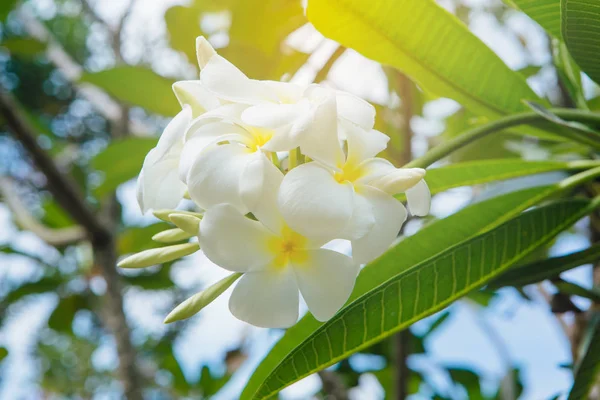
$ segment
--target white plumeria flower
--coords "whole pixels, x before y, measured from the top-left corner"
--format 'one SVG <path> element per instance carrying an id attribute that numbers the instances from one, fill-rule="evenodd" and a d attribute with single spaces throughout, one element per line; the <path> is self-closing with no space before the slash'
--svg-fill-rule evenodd
<path id="1" fill-rule="evenodd" d="M 183 141 L 185 133 L 194 116 L 200 115 L 211 109 L 219 107 L 221 103 L 218 98 L 203 88 L 199 81 L 182 81 L 174 83 L 173 90 L 183 109 L 181 110 L 166 127 L 157 144 L 146 156 L 137 183 L 137 198 L 140 207 L 144 213 L 151 209 L 176 208 L 186 191 L 186 185 L 179 179 L 178 172 L 180 156 L 183 149 Z"/>
<path id="2" fill-rule="evenodd" d="M 389 161 L 374 157 L 381 149 L 380 143 L 381 139 L 375 130 L 371 132 L 373 140 L 361 127 L 349 123 L 344 128 L 348 146 L 347 154 L 335 168 L 316 162 L 307 163 L 291 170 L 285 177 L 280 189 L 278 203 L 283 216 L 291 228 L 304 235 L 325 240 L 336 238 L 351 239 L 354 259 L 360 263 L 366 263 L 381 255 L 392 244 L 407 216 L 406 208 L 392 196 L 405 191 L 412 214 L 422 216 L 429 212 L 430 202 L 430 192 L 424 180 L 425 170 L 418 168 L 405 169 L 394 167 Z"/>
<path id="3" fill-rule="evenodd" d="M 264 148 L 269 151 L 288 151 L 300 146 L 302 153 L 311 158 L 326 163 L 336 163 L 332 158 L 335 154 L 335 149 L 339 148 L 337 134 L 324 135 L 325 130 L 323 124 L 326 117 L 322 109 L 334 97 L 336 106 L 335 111 L 341 122 L 349 121 L 368 130 L 374 126 L 375 110 L 369 103 L 358 97 L 342 91 L 337 91 L 316 85 L 305 87 L 290 83 L 271 81 L 262 81 L 251 79 L 224 58 L 218 55 L 206 39 L 200 36 L 197 40 L 197 53 L 201 67 L 200 80 L 205 87 L 224 101 L 250 105 L 242 114 L 240 119 L 247 125 L 272 131 L 277 129 L 278 133 Z"/>
<path id="4" fill-rule="evenodd" d="M 220 204 L 210 208 L 206 211 L 200 225 L 199 241 L 206 256 L 214 263 L 231 271 L 244 272 L 233 291 L 229 304 L 232 314 L 239 319 L 259 327 L 282 328 L 292 326 L 298 320 L 299 290 L 312 313 L 319 321 L 325 321 L 332 317 L 347 300 L 354 286 L 359 267 L 350 257 L 334 251 L 321 248 L 322 242 L 312 240 L 295 232 L 286 225 L 277 208 L 276 197 L 283 174 L 263 156 L 253 162 L 251 168 L 264 171 L 255 175 L 266 178 L 262 185 L 266 188 L 256 196 L 252 195 L 246 198 L 257 221 L 245 217 L 234 207 L 228 204 Z"/>

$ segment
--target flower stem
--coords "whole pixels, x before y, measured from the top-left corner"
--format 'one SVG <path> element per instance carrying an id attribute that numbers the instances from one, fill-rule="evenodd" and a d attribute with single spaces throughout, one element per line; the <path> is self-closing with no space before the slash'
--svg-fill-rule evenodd
<path id="1" fill-rule="evenodd" d="M 437 161 L 445 157 L 454 151 L 461 148 L 470 143 L 489 134 L 512 127 L 520 125 L 546 121 L 546 118 L 534 112 L 527 112 L 508 116 L 485 125 L 477 127 L 467 131 L 453 139 L 447 142 L 433 148 L 423 156 L 412 161 L 405 165 L 406 168 L 425 168 Z M 600 114 L 582 110 L 564 109 L 550 109 L 549 111 L 561 118 L 572 121 L 592 123 L 600 124 Z M 600 149 L 600 142 L 584 137 L 567 134 L 566 129 L 564 134 L 573 140 L 576 140 L 596 149 Z"/>
<path id="2" fill-rule="evenodd" d="M 289 151 L 288 167 L 288 171 L 292 170 L 294 168 L 298 165 L 298 155 L 296 151 L 296 149 L 293 149 Z"/>

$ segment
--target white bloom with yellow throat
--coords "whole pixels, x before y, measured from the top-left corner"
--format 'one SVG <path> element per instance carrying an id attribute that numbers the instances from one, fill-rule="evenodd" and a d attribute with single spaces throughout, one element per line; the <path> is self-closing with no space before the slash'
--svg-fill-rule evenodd
<path id="1" fill-rule="evenodd" d="M 295 324 L 298 318 L 299 291 L 312 314 L 320 321 L 325 321 L 332 317 L 347 300 L 353 288 L 359 267 L 350 257 L 334 251 L 321 248 L 323 242 L 298 234 L 287 225 L 278 210 L 276 199 L 279 185 L 284 176 L 266 157 L 252 162 L 250 168 L 256 172 L 255 177 L 265 177 L 260 183 L 264 190 L 257 195 L 252 191 L 245 192 L 243 197 L 257 220 L 253 220 L 240 213 L 238 209 L 229 204 L 219 204 L 207 210 L 200 224 L 199 242 L 206 256 L 214 263 L 228 270 L 244 273 L 237 283 L 230 298 L 229 305 L 232 314 L 239 319 L 259 327 L 284 328 Z"/>

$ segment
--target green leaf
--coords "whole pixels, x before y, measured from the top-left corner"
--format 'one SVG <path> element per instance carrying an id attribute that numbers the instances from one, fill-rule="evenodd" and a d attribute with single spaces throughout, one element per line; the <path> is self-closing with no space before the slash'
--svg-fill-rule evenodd
<path id="1" fill-rule="evenodd" d="M 598 382 L 600 374 L 600 315 L 596 314 L 590 323 L 583 347 L 585 350 L 580 363 L 576 369 L 574 383 L 569 394 L 568 400 L 581 400 L 588 399 L 588 395 L 593 385 Z"/>
<path id="2" fill-rule="evenodd" d="M 518 72 L 527 79 L 538 74 L 541 70 L 543 66 L 529 65 L 528 66 L 515 70 Z"/>
<path id="3" fill-rule="evenodd" d="M 539 97 L 533 92 L 522 75 L 506 66 L 499 57 L 454 16 L 431 0 L 320 0 L 308 2 L 307 17 L 322 34 L 379 62 L 399 69 L 416 81 L 425 91 L 454 99 L 476 114 L 494 119 L 510 114 L 527 110 L 521 100 L 535 100 Z M 540 136 L 556 139 L 553 135 L 534 130 Z"/>
<path id="4" fill-rule="evenodd" d="M 195 41 L 196 37 L 201 36 L 206 36 L 200 27 L 201 15 L 194 9 L 186 6 L 176 5 L 166 10 L 164 17 L 171 47 L 183 53 L 191 64 L 197 68 Z"/>
<path id="5" fill-rule="evenodd" d="M 455 384 L 458 384 L 464 388 L 467 394 L 469 400 L 483 400 L 484 397 L 481 391 L 480 378 L 474 371 L 465 368 L 455 367 L 448 367 L 447 370 L 451 378 Z"/>
<path id="6" fill-rule="evenodd" d="M 595 82 L 600 83 L 600 8 L 597 0 L 561 0 L 561 27 L 564 40 L 571 55 L 582 70 Z"/>
<path id="7" fill-rule="evenodd" d="M 560 273 L 585 264 L 594 262 L 600 258 L 600 244 L 596 244 L 588 249 L 563 256 L 550 258 L 520 266 L 511 269 L 494 280 L 487 287 L 491 289 L 497 289 L 501 287 L 508 286 L 520 287 L 547 279 L 551 279 L 557 277 Z"/>
<path id="8" fill-rule="evenodd" d="M 508 3 L 521 10 L 535 21 L 549 33 L 557 38 L 561 38 L 560 15 L 560 0 L 504 0 Z"/>
<path id="9" fill-rule="evenodd" d="M 145 271 L 135 276 L 122 276 L 123 281 L 132 286 L 136 286 L 145 290 L 163 290 L 173 288 L 175 285 L 170 276 L 170 266 L 165 266 L 157 271 L 149 273 Z"/>
<path id="10" fill-rule="evenodd" d="M 90 73 L 84 73 L 80 80 L 97 86 L 104 90 L 112 96 L 119 100 L 134 106 L 140 106 L 151 112 L 167 116 L 173 116 L 178 113 L 181 109 L 171 88 L 174 81 L 165 78 L 146 68 L 134 66 L 122 66 L 98 72 Z"/>
<path id="11" fill-rule="evenodd" d="M 112 192 L 121 184 L 137 176 L 140 171 L 147 153 L 157 144 L 157 138 L 147 138 L 131 137 L 124 139 L 118 140 L 111 142 L 107 148 L 93 158 L 92 165 L 95 169 L 101 171 L 105 174 L 103 182 L 94 191 L 95 195 L 100 197 Z"/>
<path id="12" fill-rule="evenodd" d="M 571 200 L 559 202 L 527 212 L 492 230 L 463 242 L 396 274 L 381 284 L 370 288 L 365 294 L 346 305 L 332 318 L 311 334 L 305 337 L 285 355 L 256 390 L 248 394 L 248 398 L 265 399 L 292 383 L 310 374 L 326 367 L 373 343 L 378 341 L 447 306 L 457 299 L 480 286 L 551 239 L 592 210 L 589 201 Z M 379 268 L 395 263 L 395 258 L 384 256 L 374 263 Z"/>
<path id="13" fill-rule="evenodd" d="M 31 38 L 10 38 L 12 39 L 7 39 L 0 42 L 0 47 L 4 48 L 12 54 L 29 58 L 34 56 L 46 50 L 46 44 L 35 39 Z"/>
<path id="14" fill-rule="evenodd" d="M 7 306 L 18 301 L 27 296 L 35 294 L 39 294 L 49 292 L 56 292 L 59 287 L 64 281 L 58 276 L 46 276 L 34 281 L 24 283 L 10 290 L 2 300 L 2 307 Z"/>
<path id="15" fill-rule="evenodd" d="M 172 311 L 168 315 L 163 322 L 166 324 L 189 318 L 197 313 L 213 301 L 232 285 L 237 279 L 241 277 L 242 273 L 234 273 L 217 282 L 206 289 L 192 296 L 180 304 Z"/>
<path id="16" fill-rule="evenodd" d="M 48 322 L 48 327 L 59 332 L 67 332 L 71 331 L 73 319 L 78 311 L 82 309 L 86 309 L 90 307 L 89 298 L 80 294 L 75 294 L 62 298 L 50 316 Z"/>
<path id="17" fill-rule="evenodd" d="M 438 193 L 452 188 L 486 183 L 529 175 L 561 170 L 584 169 L 599 164 L 592 162 L 571 162 L 545 161 L 532 161 L 499 159 L 495 160 L 473 161 L 454 164 L 445 167 L 429 169 L 425 178 L 432 193 Z"/>
<path id="18" fill-rule="evenodd" d="M 0 2 L 0 21 L 3 21 L 8 15 L 10 11 L 14 8 L 17 3 L 18 0 L 2 0 L 2 2 Z"/>
<path id="19" fill-rule="evenodd" d="M 152 248 L 156 245 L 152 241 L 152 236 L 169 228 L 170 225 L 163 223 L 157 223 L 143 227 L 128 227 L 125 231 L 118 235 L 117 244 L 117 250 L 119 254 L 129 254 Z"/>
<path id="20" fill-rule="evenodd" d="M 600 303 L 600 291 L 596 289 L 592 288 L 591 289 L 585 288 L 575 283 L 559 279 L 552 282 L 555 287 L 557 288 L 560 293 L 586 298 L 596 303 Z"/>
<path id="21" fill-rule="evenodd" d="M 507 194 L 474 204 L 444 219 L 435 222 L 425 227 L 414 235 L 403 239 L 378 260 L 366 266 L 360 273 L 349 301 L 353 301 L 366 293 L 372 288 L 380 285 L 398 273 L 406 270 L 425 259 L 438 255 L 449 247 L 453 246 L 509 219 L 546 198 L 558 189 L 554 186 L 548 186 L 527 189 Z M 306 337 L 320 328 L 324 324 L 317 321 L 309 314 L 287 331 L 282 339 L 277 343 L 255 371 L 244 391 L 244 397 L 249 398 L 281 360 L 286 355 Z"/>
<path id="22" fill-rule="evenodd" d="M 576 106 L 583 109 L 587 109 L 588 107 L 583 90 L 581 78 L 581 71 L 569 53 L 565 43 L 557 39 L 552 39 L 553 57 L 558 75 L 568 94 Z"/>

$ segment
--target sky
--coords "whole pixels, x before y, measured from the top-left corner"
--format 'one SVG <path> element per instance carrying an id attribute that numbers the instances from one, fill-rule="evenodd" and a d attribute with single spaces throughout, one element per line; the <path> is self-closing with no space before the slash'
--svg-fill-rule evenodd
<path id="1" fill-rule="evenodd" d="M 534 297 L 534 302 L 524 302 L 513 290 L 502 290 L 491 306 L 484 310 L 462 301 L 451 306 L 452 316 L 426 343 L 429 357 L 412 356 L 409 363 L 412 367 L 428 372 L 434 379 L 444 385 L 444 377 L 439 368 L 446 365 L 470 366 L 483 373 L 490 388 L 506 373 L 507 363 L 520 367 L 527 390 L 521 399 L 544 399 L 569 388 L 572 380 L 570 372 L 558 366 L 570 362 L 570 349 L 555 319 L 535 289 L 527 291 Z M 207 364 L 218 365 L 225 351 L 244 341 L 249 353 L 248 360 L 215 400 L 234 399 L 256 365 L 280 336 L 280 332 L 252 327 L 233 318 L 226 307 L 231 289 L 193 319 L 186 332 L 176 344 L 176 355 L 189 376 L 195 376 L 200 365 Z M 27 353 L 36 331 L 50 312 L 56 300 L 51 296 L 35 296 L 19 312 L 15 312 L 0 331 L 0 343 L 6 343 L 10 350 L 4 381 L 0 385 L 0 398 L 31 398 L 37 394 L 31 380 L 35 377 L 35 369 Z M 510 26 L 528 37 L 530 46 L 527 53 L 523 52 L 517 38 L 507 34 L 491 17 L 481 14 L 473 19 L 471 29 L 514 70 L 529 63 L 538 64 L 546 61 L 547 42 L 541 30 L 526 17 L 516 14 L 507 20 Z M 377 103 L 387 103 L 387 87 L 380 65 L 350 51 L 331 71 L 331 84 Z M 135 327 L 134 336 L 147 332 L 159 334 L 164 330 L 165 303 L 169 300 L 166 294 L 130 289 L 125 296 L 126 312 Z M 134 43 L 141 37 L 165 37 L 165 28 L 162 16 L 167 8 L 182 1 L 165 0 L 161 1 L 138 1 L 127 29 L 129 38 L 123 46 L 131 61 L 141 56 Z M 200 252 L 177 264 L 173 271 L 173 279 L 182 289 L 206 287 L 228 273 L 210 263 Z M 443 126 L 440 120 L 457 106 L 452 100 L 441 100 L 427 106 L 424 118 L 416 118 L 412 125 L 416 135 L 413 151 L 417 157 L 426 150 L 426 138 L 439 133 Z M 434 197 L 432 213 L 438 217 L 448 216 L 468 203 L 471 190 L 463 188 L 449 191 Z M 29 248 L 46 248 L 32 234 L 14 232 L 7 209 L 0 205 L 0 242 L 15 241 Z M 150 223 L 155 220 L 150 216 L 142 216 L 135 202 L 135 184 L 130 182 L 120 188 L 118 194 L 123 203 L 125 219 L 133 223 Z M 23 260 L 1 256 L 0 278 L 27 279 L 34 267 Z M 320 385 L 319 379 L 312 376 L 286 389 L 281 393 L 284 399 L 303 399 L 317 391 Z M 352 393 L 353 399 L 382 399 L 381 389 L 374 376 L 366 376 Z M 588 240 L 576 233 L 567 233 L 560 238 L 552 251 L 555 256 L 585 247 Z M 335 48 L 335 43 L 328 43 L 311 57 L 310 64 L 293 79 L 300 82 L 311 78 L 311 68 L 318 68 Z M 99 14 L 113 23 L 126 7 L 127 1 L 97 1 Z M 293 45 L 309 50 L 321 39 L 312 27 L 305 27 L 290 39 Z M 167 49 L 159 49 L 155 69 L 165 75 L 182 71 L 182 67 L 164 60 L 180 57 Z M 91 362 L 108 367 L 117 362 L 113 343 L 107 343 L 96 352 Z M 590 266 L 579 268 L 568 273 L 568 279 L 585 284 Z M 432 322 L 433 317 L 417 323 L 412 329 L 417 333 L 422 332 Z M 542 73 L 538 79 L 529 81 L 539 93 L 546 75 Z M 33 4 L 40 9 L 48 9 L 50 0 L 34 0 Z M 102 58 L 98 57 L 91 67 L 102 68 Z M 417 225 L 409 225 L 407 229 L 408 234 L 415 231 Z M 488 0 L 472 0 L 473 5 L 482 4 Z M 346 243 L 337 243 L 338 248 L 345 249 Z M 451 2 L 442 1 L 448 8 Z M 495 342 L 501 337 L 501 346 Z M 97 290 L 103 291 L 100 283 Z"/>

